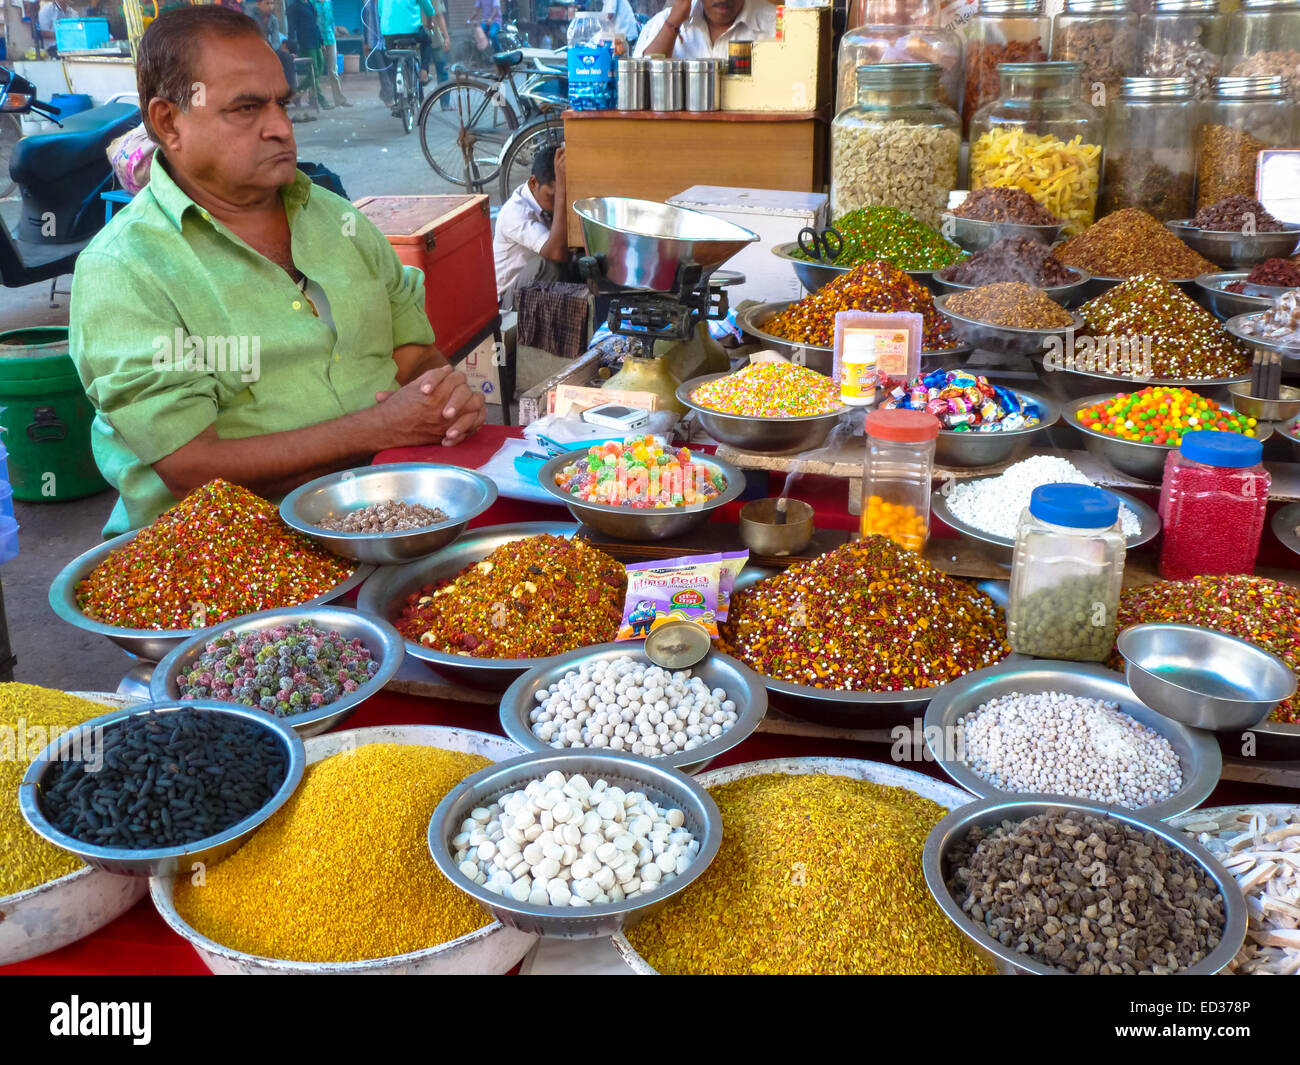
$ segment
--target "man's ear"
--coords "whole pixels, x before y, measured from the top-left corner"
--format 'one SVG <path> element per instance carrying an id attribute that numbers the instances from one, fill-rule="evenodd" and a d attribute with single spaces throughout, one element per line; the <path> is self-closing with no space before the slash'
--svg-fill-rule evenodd
<path id="1" fill-rule="evenodd" d="M 160 146 L 166 151 L 173 149 L 179 142 L 180 137 L 175 120 L 180 110 L 176 104 L 160 97 L 155 97 L 150 100 L 147 110 L 150 125 Z"/>

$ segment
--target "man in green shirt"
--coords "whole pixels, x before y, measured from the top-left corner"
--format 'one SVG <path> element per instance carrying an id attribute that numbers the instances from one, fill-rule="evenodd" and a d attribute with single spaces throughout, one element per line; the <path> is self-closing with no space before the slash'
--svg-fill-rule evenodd
<path id="1" fill-rule="evenodd" d="M 137 53 L 138 86 L 149 132 L 159 145 L 149 185 L 82 251 L 74 274 L 69 342 L 83 384 L 96 410 L 92 443 L 100 469 L 121 495 L 104 534 L 141 527 L 195 488 L 219 476 L 272 498 L 329 471 L 366 463 L 382 447 L 459 443 L 484 423 L 484 402 L 437 350 L 427 316 L 422 272 L 402 265 L 385 237 L 348 202 L 314 185 L 296 169 L 296 143 L 286 109 L 291 96 L 280 64 L 251 18 L 218 5 L 168 10 L 148 27 Z"/>

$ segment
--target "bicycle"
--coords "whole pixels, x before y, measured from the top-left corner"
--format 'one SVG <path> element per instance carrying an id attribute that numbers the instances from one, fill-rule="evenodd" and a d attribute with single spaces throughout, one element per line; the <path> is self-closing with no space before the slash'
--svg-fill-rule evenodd
<path id="1" fill-rule="evenodd" d="M 386 47 L 385 53 L 394 68 L 394 113 L 401 119 L 404 132 L 408 134 L 412 132 L 424 97 L 424 86 L 419 77 L 419 39 L 411 36 L 394 36 L 390 40 L 399 47 Z M 414 48 L 405 46 L 414 41 Z"/>
<path id="2" fill-rule="evenodd" d="M 23 135 L 19 115 L 11 113 L 0 113 L 0 200 L 4 200 L 13 195 L 17 188 L 17 183 L 10 178 L 9 165 L 12 154 Z"/>
<path id="3" fill-rule="evenodd" d="M 531 173 L 536 154 L 545 147 L 552 145 L 559 146 L 564 142 L 563 122 L 557 112 L 546 112 L 540 118 L 522 128 L 512 137 L 505 150 L 499 176 L 499 192 L 503 203 L 510 197 L 518 186 L 526 181 Z"/>

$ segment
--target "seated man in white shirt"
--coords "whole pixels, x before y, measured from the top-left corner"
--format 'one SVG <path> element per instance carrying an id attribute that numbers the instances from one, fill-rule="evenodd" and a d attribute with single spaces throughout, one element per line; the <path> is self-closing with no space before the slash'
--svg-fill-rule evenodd
<path id="1" fill-rule="evenodd" d="M 713 58 L 726 59 L 729 53 L 729 44 L 734 41 L 751 41 L 774 38 L 776 30 L 776 8 L 765 0 L 672 0 L 671 5 L 651 18 L 639 34 L 635 55 L 666 55 L 681 59 Z"/>
<path id="2" fill-rule="evenodd" d="M 566 210 L 567 200 L 564 146 L 544 147 L 535 157 L 528 182 L 519 186 L 499 211 L 493 245 L 499 301 L 503 310 L 513 310 L 516 291 L 528 282 L 565 280 L 568 275 L 569 254 Z"/>

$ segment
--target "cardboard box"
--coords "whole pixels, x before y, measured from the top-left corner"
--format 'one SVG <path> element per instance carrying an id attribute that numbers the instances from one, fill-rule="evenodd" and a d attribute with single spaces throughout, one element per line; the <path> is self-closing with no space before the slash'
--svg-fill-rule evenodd
<path id="1" fill-rule="evenodd" d="M 500 406 L 502 402 L 496 341 L 494 337 L 488 337 L 464 358 L 455 368 L 464 373 L 470 388 L 483 393 L 487 403 Z M 500 353 L 504 356 L 504 345 Z"/>

